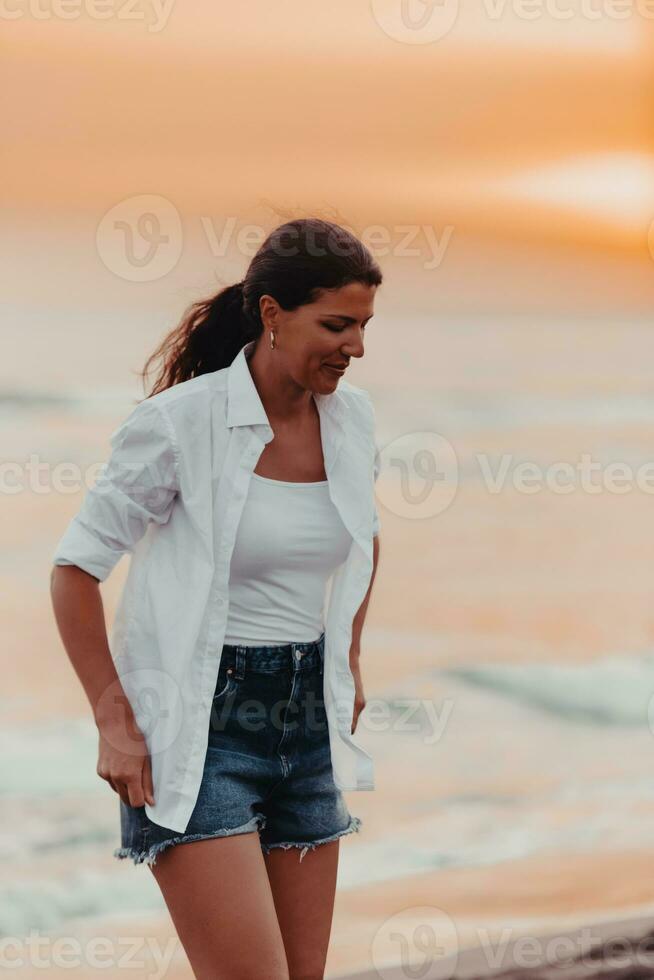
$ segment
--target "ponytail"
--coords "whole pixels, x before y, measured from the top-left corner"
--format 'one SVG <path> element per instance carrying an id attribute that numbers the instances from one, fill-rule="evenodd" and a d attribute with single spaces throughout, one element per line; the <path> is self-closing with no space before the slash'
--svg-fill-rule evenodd
<path id="1" fill-rule="evenodd" d="M 224 288 L 212 297 L 193 303 L 185 312 L 181 322 L 168 334 L 148 358 L 140 374 L 144 380 L 153 362 L 161 357 L 162 364 L 158 375 L 148 397 L 173 385 L 208 372 L 212 372 L 229 365 L 245 343 L 258 335 L 251 327 L 243 308 L 243 281 Z"/>

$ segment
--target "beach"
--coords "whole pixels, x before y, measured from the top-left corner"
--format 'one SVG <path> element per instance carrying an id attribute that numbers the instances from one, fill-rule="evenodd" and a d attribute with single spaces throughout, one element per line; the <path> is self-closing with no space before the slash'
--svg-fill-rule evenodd
<path id="1" fill-rule="evenodd" d="M 375 400 L 380 447 L 385 450 L 412 433 L 437 432 L 454 447 L 458 463 L 456 495 L 443 511 L 413 519 L 402 512 L 392 468 L 384 466 L 377 488 L 383 553 L 364 632 L 362 667 L 368 702 L 357 732 L 376 761 L 376 791 L 346 794 L 350 811 L 363 819 L 362 831 L 341 842 L 338 889 L 327 976 L 339 977 L 401 962 L 401 936 L 442 917 L 458 950 L 461 961 L 488 936 L 513 939 L 654 915 L 651 884 L 654 831 L 654 744 L 647 714 L 654 685 L 653 623 L 649 602 L 649 494 L 634 487 L 631 493 L 573 491 L 526 493 L 512 474 L 517 463 L 575 461 L 583 451 L 641 466 L 651 457 L 643 353 L 650 335 L 636 320 L 614 327 L 635 339 L 632 356 L 624 352 L 619 376 L 612 324 L 595 330 L 592 356 L 587 350 L 587 327 L 552 324 L 548 333 L 504 325 L 505 347 L 486 347 L 485 370 L 472 381 L 466 352 L 486 345 L 483 324 L 448 324 L 443 317 L 432 330 L 434 364 L 449 364 L 449 387 L 428 388 L 429 371 L 408 390 L 401 369 L 366 384 Z M 122 936 L 140 937 L 144 962 L 133 975 L 149 976 L 145 950 L 173 949 L 174 932 L 148 869 L 111 857 L 118 840 L 117 797 L 95 774 L 97 734 L 48 612 L 48 557 L 79 495 L 28 488 L 9 497 L 0 605 L 5 626 L 2 746 L 4 884 L 0 893 L 0 933 L 17 941 L 32 930 L 81 942 L 108 936 L 117 951 Z M 66 457 L 86 468 L 103 459 L 109 434 L 128 405 L 122 393 L 76 402 L 71 385 L 67 405 L 13 404 L 7 434 L 17 452 L 27 445 L 54 464 Z M 562 355 L 569 367 L 580 352 L 592 368 L 572 398 L 560 390 Z M 107 619 L 112 617 L 128 565 L 127 556 L 102 587 Z M 540 391 L 519 371 L 511 388 L 507 350 L 515 345 L 518 360 L 540 365 Z M 507 454 L 512 460 L 503 484 L 493 492 L 480 458 L 494 465 Z M 404 322 L 423 352 L 428 344 L 425 321 Z M 189 976 L 183 953 L 177 948 L 165 976 Z"/>
<path id="2" fill-rule="evenodd" d="M 6 57 L 8 163 L 0 240 L 6 269 L 0 352 L 3 534 L 0 555 L 0 860 L 0 966 L 25 978 L 68 975 L 184 979 L 192 974 L 148 867 L 113 858 L 120 837 L 118 797 L 96 774 L 98 736 L 88 703 L 62 647 L 51 608 L 49 580 L 53 549 L 108 456 L 110 436 L 146 391 L 137 376 L 147 357 L 192 303 L 242 279 L 263 236 L 289 217 L 320 216 L 347 225 L 371 247 L 385 274 L 366 333 L 365 355 L 346 376 L 372 395 L 382 466 L 376 490 L 381 526 L 380 561 L 362 639 L 361 666 L 367 702 L 356 733 L 375 761 L 375 791 L 345 794 L 362 830 L 343 839 L 326 977 L 440 980 L 640 980 L 654 975 L 644 942 L 654 925 L 654 615 L 651 601 L 653 458 L 653 191 L 650 130 L 651 31 L 635 17 L 521 17 L 516 9 L 463 4 L 448 36 L 429 45 L 390 33 L 379 4 L 254 3 L 231 9 L 229 26 L 209 4 L 167 7 L 165 23 L 124 16 L 39 16 L 16 5 Z M 126 555 L 100 588 L 109 629 L 130 564 Z M 584 941 L 632 938 L 621 962 L 597 955 L 574 963 Z"/>

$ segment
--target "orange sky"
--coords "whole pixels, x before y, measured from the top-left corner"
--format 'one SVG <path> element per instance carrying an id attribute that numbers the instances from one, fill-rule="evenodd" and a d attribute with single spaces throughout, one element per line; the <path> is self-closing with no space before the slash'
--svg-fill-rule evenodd
<path id="1" fill-rule="evenodd" d="M 327 5 L 294 0 L 216 6 L 208 0 L 174 4 L 159 15 L 162 29 L 150 30 L 155 8 L 140 0 L 141 20 L 96 20 L 86 11 L 75 20 L 30 16 L 30 3 L 47 12 L 56 0 L 10 0 L 20 16 L 3 24 L 8 43 L 3 55 L 5 170 L 1 186 L 14 266 L 12 281 L 18 304 L 35 273 L 45 282 L 54 243 L 67 235 L 72 244 L 67 266 L 80 272 L 80 292 L 113 294 L 124 287 L 87 252 L 101 217 L 122 199 L 144 194 L 161 195 L 172 202 L 187 226 L 204 216 L 274 223 L 274 215 L 324 213 L 356 227 L 429 223 L 439 236 L 450 225 L 457 238 L 437 292 L 454 306 L 471 275 L 479 286 L 481 308 L 506 288 L 497 278 L 503 243 L 514 250 L 509 280 L 528 296 L 533 278 L 543 290 L 544 248 L 565 289 L 577 290 L 580 303 L 596 289 L 614 304 L 622 297 L 636 307 L 646 306 L 654 292 L 648 232 L 654 214 L 651 67 L 647 57 L 654 25 L 640 17 L 559 20 L 545 12 L 536 22 L 519 17 L 507 0 L 460 0 L 457 19 L 447 36 L 428 44 L 404 44 L 383 31 L 372 12 L 397 0 L 338 0 Z M 197 256 L 188 245 L 175 283 L 206 281 L 207 269 L 221 264 L 201 242 Z M 49 297 L 70 294 L 70 283 L 58 268 Z M 599 4 L 610 0 L 541 0 L 546 4 Z M 434 279 L 422 275 L 421 285 L 434 289 Z M 74 250 L 86 249 L 87 268 Z M 119 11 L 125 0 L 108 0 Z"/>
<path id="2" fill-rule="evenodd" d="M 56 210 L 103 209 L 131 193 L 163 193 L 183 209 L 247 209 L 266 197 L 297 206 L 335 203 L 384 220 L 453 220 L 470 227 L 492 227 L 494 234 L 515 233 L 635 247 L 643 243 L 644 208 L 651 190 L 646 174 L 652 152 L 648 70 L 644 54 L 644 27 L 630 22 L 524 22 L 504 16 L 500 24 L 463 7 L 451 34 L 434 44 L 414 45 L 393 41 L 377 26 L 367 4 L 313 4 L 294 2 L 274 5 L 260 1 L 230 6 L 228 20 L 208 2 L 173 8 L 162 30 L 151 34 L 145 21 L 37 20 L 26 15 L 5 25 L 4 86 L 13 96 L 5 107 L 2 130 L 10 150 L 2 186 L 9 208 Z M 584 206 L 574 206 L 577 188 Z"/>

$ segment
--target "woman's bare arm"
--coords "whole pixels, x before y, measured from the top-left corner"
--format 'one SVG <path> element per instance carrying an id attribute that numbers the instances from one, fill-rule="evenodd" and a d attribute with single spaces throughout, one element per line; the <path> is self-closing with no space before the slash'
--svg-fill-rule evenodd
<path id="1" fill-rule="evenodd" d="M 51 598 L 56 622 L 66 652 L 87 696 L 99 734 L 98 775 L 107 781 L 127 805 L 141 806 L 146 802 L 154 804 L 151 768 L 146 742 L 135 721 L 132 709 L 119 679 L 110 651 L 106 629 L 104 611 L 98 579 L 76 565 L 53 565 L 50 582 Z"/>
<path id="2" fill-rule="evenodd" d="M 118 682 L 118 677 L 110 652 L 105 624 L 104 610 L 98 580 L 77 565 L 53 565 L 51 576 L 51 596 L 58 629 L 67 653 L 87 696 L 97 723 L 98 709 L 106 708 L 102 695 Z"/>

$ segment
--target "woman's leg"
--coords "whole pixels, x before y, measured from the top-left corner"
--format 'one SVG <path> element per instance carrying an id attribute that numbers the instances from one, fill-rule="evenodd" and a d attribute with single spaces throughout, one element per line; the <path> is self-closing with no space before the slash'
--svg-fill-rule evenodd
<path id="1" fill-rule="evenodd" d="M 300 848 L 273 848 L 264 856 L 287 958 L 290 980 L 323 980 L 332 923 L 340 843 L 339 839 L 320 845 L 309 851 L 299 860 Z"/>
<path id="2" fill-rule="evenodd" d="M 160 853 L 151 869 L 162 893 L 197 980 L 288 980 L 289 976 L 283 941 L 276 915 L 275 906 L 257 831 L 206 840 L 192 841 L 170 847 Z"/>

